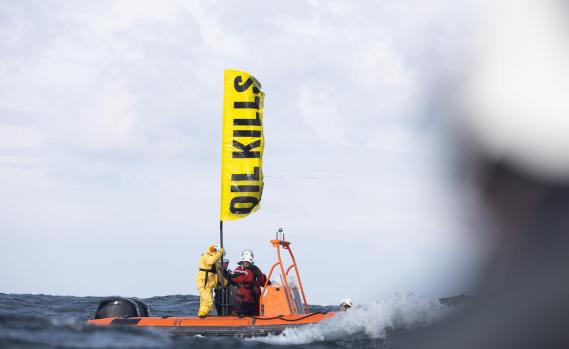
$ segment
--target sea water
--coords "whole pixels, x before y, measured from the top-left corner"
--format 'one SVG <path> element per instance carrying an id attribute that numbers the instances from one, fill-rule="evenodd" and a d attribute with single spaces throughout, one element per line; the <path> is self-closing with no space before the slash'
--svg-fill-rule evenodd
<path id="1" fill-rule="evenodd" d="M 122 349 L 135 348 L 286 348 L 395 348 L 399 339 L 443 316 L 449 310 L 436 300 L 412 295 L 395 295 L 391 298 L 357 306 L 330 319 L 314 325 L 285 330 L 282 334 L 251 338 L 227 337 L 172 336 L 154 329 L 127 327 L 99 327 L 86 324 L 86 320 L 93 318 L 97 306 L 102 297 L 83 297 L 17 294 L 0 294 L 0 348 L 19 348 L 23 349 L 40 348 L 118 348 Z M 142 299 L 148 304 L 153 316 L 195 316 L 199 303 L 199 297 L 190 295 L 174 295 Z M 311 306 L 311 311 L 337 311 L 337 306 Z"/>

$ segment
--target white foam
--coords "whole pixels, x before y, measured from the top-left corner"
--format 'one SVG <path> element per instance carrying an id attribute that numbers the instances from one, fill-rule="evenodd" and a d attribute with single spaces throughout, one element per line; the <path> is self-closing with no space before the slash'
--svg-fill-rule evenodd
<path id="1" fill-rule="evenodd" d="M 385 338 L 387 329 L 410 329 L 424 326 L 439 318 L 448 311 L 447 307 L 442 305 L 436 300 L 418 296 L 411 294 L 406 295 L 396 295 L 392 298 L 354 307 L 345 312 L 340 312 L 334 317 L 317 324 L 296 328 L 286 329 L 281 335 L 272 335 L 262 338 L 253 338 L 252 340 L 278 345 L 305 344 L 315 342 L 341 340 L 361 336 L 374 339 Z"/>

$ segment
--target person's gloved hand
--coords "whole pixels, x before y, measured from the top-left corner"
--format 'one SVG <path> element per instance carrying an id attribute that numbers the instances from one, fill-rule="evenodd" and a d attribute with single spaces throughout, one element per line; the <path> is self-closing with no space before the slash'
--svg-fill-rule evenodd
<path id="1" fill-rule="evenodd" d="M 236 269 L 234 272 L 234 274 L 246 274 L 246 271 Z"/>
<path id="2" fill-rule="evenodd" d="M 225 254 L 225 250 L 222 246 L 219 250 L 219 252 L 223 253 L 222 254 L 222 255 Z"/>

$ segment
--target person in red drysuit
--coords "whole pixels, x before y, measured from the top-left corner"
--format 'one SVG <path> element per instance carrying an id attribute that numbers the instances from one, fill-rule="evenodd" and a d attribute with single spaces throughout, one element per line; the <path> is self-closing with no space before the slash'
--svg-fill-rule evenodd
<path id="1" fill-rule="evenodd" d="M 230 280 L 238 285 L 235 297 L 237 315 L 242 316 L 248 316 L 255 315 L 258 311 L 255 310 L 255 292 L 255 276 L 250 267 L 252 263 L 252 258 L 249 256 L 243 256 L 238 264 L 240 264 L 234 271 L 234 273 Z"/>
<path id="2" fill-rule="evenodd" d="M 253 273 L 255 278 L 254 287 L 254 298 L 255 302 L 254 307 L 254 315 L 259 315 L 260 311 L 260 307 L 261 287 L 264 287 L 267 280 L 266 276 L 254 263 L 254 256 L 253 251 L 247 249 L 242 252 L 242 258 L 247 255 L 251 257 L 251 263 L 249 268 Z"/>

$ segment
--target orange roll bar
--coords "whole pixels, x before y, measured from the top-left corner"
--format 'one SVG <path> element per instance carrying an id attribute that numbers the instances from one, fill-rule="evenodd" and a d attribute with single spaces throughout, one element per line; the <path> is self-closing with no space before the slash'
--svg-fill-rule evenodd
<path id="1" fill-rule="evenodd" d="M 277 252 L 277 262 L 271 267 L 265 284 L 261 295 L 261 299 L 262 300 L 265 295 L 267 285 L 276 267 L 279 266 L 280 271 L 283 276 L 283 280 L 284 286 L 286 290 L 287 300 L 291 314 L 291 315 L 295 315 L 294 307 L 292 304 L 290 288 L 288 284 L 287 277 L 291 269 L 295 270 L 304 304 L 305 312 L 309 314 L 309 309 L 308 304 L 300 276 L 300 274 L 294 255 L 290 247 L 290 242 L 282 240 L 271 240 L 271 244 L 276 248 Z M 281 256 L 280 246 L 281 247 L 289 252 L 290 257 L 292 261 L 291 265 L 285 271 Z M 261 301 L 260 306 L 261 308 L 262 301 Z"/>

